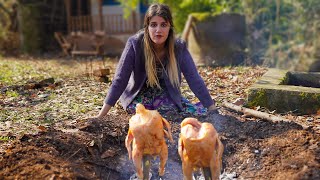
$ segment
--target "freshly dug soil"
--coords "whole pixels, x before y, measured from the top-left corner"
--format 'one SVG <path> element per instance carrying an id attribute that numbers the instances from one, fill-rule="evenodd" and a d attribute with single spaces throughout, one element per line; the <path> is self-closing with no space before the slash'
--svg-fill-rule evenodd
<path id="1" fill-rule="evenodd" d="M 102 120 L 95 119 L 85 122 L 80 120 L 76 123 L 64 127 L 65 129 L 58 129 L 51 127 L 36 135 L 25 135 L 15 140 L 0 157 L 0 179 L 100 179 L 119 180 L 128 179 L 135 172 L 132 161 L 128 159 L 124 143 L 128 128 L 128 119 L 131 117 L 123 112 L 116 116 L 111 115 Z M 225 148 L 223 158 L 223 169 L 225 179 L 231 178 L 244 179 L 320 179 L 320 137 L 310 129 L 304 129 L 298 124 L 285 122 L 275 123 L 264 120 L 246 121 L 240 120 L 239 115 L 222 109 L 224 115 L 212 115 L 200 118 L 201 120 L 213 123 L 220 135 Z M 179 135 L 179 122 L 168 121 L 172 124 L 174 144 L 168 143 L 169 155 L 164 179 L 175 180 L 183 179 L 180 158 L 177 151 L 177 143 Z M 157 178 L 157 168 L 159 160 L 155 159 L 151 170 L 153 175 L 152 180 Z"/>

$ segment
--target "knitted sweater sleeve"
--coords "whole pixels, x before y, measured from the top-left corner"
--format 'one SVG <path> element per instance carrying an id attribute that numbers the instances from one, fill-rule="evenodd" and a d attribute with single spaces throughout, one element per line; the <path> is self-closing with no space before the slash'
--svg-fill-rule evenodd
<path id="1" fill-rule="evenodd" d="M 135 60 L 135 54 L 133 46 L 132 40 L 133 39 L 129 38 L 123 51 L 117 66 L 117 68 L 110 87 L 104 102 L 109 105 L 113 106 L 120 97 L 121 95 L 124 91 L 128 83 L 131 73 L 132 73 Z"/>

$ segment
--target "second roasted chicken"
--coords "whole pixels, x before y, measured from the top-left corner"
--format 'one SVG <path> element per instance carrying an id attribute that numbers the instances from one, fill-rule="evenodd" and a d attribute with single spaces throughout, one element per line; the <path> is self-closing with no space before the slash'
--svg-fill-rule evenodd
<path id="1" fill-rule="evenodd" d="M 221 169 L 222 165 L 222 156 L 224 148 L 220 140 L 217 132 L 212 124 L 208 123 L 200 123 L 197 119 L 193 118 L 187 118 L 182 121 L 181 126 L 181 130 L 178 149 L 182 162 L 183 175 L 185 180 L 192 180 L 193 169 L 201 168 L 203 172 L 206 179 L 211 179 L 215 180 L 219 179 Z"/>

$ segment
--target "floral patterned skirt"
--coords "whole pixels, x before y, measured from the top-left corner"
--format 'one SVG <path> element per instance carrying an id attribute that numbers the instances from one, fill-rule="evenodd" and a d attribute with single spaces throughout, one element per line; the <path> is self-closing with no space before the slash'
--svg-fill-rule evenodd
<path id="1" fill-rule="evenodd" d="M 193 104 L 185 98 L 181 96 L 181 101 L 183 109 L 181 111 L 178 107 L 172 100 L 168 93 L 166 89 L 150 88 L 143 87 L 142 89 L 135 98 L 128 106 L 126 110 L 129 114 L 135 114 L 135 110 L 136 104 L 140 103 L 144 105 L 146 109 L 153 110 L 158 110 L 159 113 L 165 118 L 171 120 L 183 120 L 183 118 L 188 117 L 194 117 L 205 116 L 207 113 L 207 109 L 199 102 L 195 104 Z"/>

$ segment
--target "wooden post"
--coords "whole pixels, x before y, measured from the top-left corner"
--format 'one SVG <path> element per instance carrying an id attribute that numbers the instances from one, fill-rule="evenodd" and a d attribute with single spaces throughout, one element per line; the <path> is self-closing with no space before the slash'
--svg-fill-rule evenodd
<path id="1" fill-rule="evenodd" d="M 81 13 L 82 7 L 81 7 L 82 5 L 81 0 L 77 0 L 77 10 L 78 24 L 77 30 L 79 31 L 83 31 L 83 26 L 82 11 Z"/>
<path id="2" fill-rule="evenodd" d="M 183 31 L 182 36 L 181 38 L 185 41 L 187 42 L 189 33 L 190 33 L 190 29 L 192 28 L 192 22 L 194 21 L 194 17 L 191 15 L 190 16 L 189 14 L 188 19 L 186 23 Z"/>
<path id="3" fill-rule="evenodd" d="M 81 10 L 81 0 L 77 0 L 77 16 L 81 16 L 82 15 Z"/>
<path id="4" fill-rule="evenodd" d="M 104 26 L 103 13 L 103 9 L 102 8 L 103 4 L 103 0 L 99 0 L 99 14 L 100 28 L 101 31 L 104 31 Z"/>
<path id="5" fill-rule="evenodd" d="M 137 27 L 138 23 L 137 25 L 136 12 L 134 11 L 132 11 L 132 19 L 133 27 L 132 32 L 138 31 L 137 30 L 138 28 Z"/>
<path id="6" fill-rule="evenodd" d="M 67 23 L 68 33 L 72 32 L 71 31 L 71 11 L 70 13 L 71 8 L 69 7 L 71 7 L 70 0 L 64 0 L 66 11 L 67 19 Z"/>

